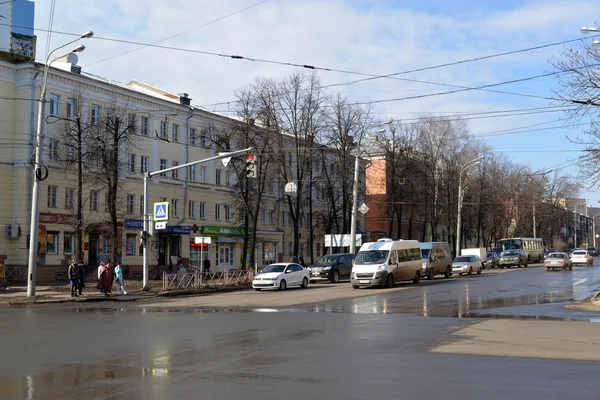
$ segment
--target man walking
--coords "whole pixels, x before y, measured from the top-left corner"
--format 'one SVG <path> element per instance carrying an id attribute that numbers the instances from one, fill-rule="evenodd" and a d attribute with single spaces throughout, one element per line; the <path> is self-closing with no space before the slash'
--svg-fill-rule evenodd
<path id="1" fill-rule="evenodd" d="M 71 288 L 71 297 L 78 297 L 77 290 L 77 289 L 79 282 L 79 270 L 75 260 L 73 259 L 68 269 L 68 274 L 70 282 Z"/>
<path id="2" fill-rule="evenodd" d="M 76 264 L 78 268 L 79 278 L 78 290 L 80 297 L 82 294 L 82 292 L 85 287 L 85 270 L 81 262 Z"/>

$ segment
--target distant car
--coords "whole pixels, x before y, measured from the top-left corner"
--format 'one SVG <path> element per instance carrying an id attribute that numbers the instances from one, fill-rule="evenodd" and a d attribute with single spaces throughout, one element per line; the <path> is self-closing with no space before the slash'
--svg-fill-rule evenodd
<path id="1" fill-rule="evenodd" d="M 333 283 L 338 283 L 342 279 L 350 279 L 353 262 L 355 255 L 350 253 L 342 253 L 340 254 L 336 254 L 324 255 L 317 260 L 315 264 L 309 266 L 308 270 L 310 274 L 309 278 L 311 282 L 319 280 L 328 280 Z"/>
<path id="2" fill-rule="evenodd" d="M 589 254 L 593 257 L 597 256 L 598 255 L 598 251 L 596 247 L 592 246 L 591 246 L 587 248 L 588 254 Z"/>
<path id="3" fill-rule="evenodd" d="M 554 252 L 549 254 L 544 262 L 547 272 L 551 269 L 555 269 L 572 270 L 573 266 L 572 260 L 571 260 L 566 252 Z"/>
<path id="4" fill-rule="evenodd" d="M 478 256 L 472 255 L 466 255 L 464 256 L 459 256 L 454 259 L 452 263 L 452 273 L 457 273 L 462 276 L 464 272 L 470 275 L 474 272 L 477 272 L 477 274 L 482 274 L 483 266 Z"/>
<path id="5" fill-rule="evenodd" d="M 499 264 L 500 268 L 515 266 L 519 268 L 522 266 L 527 267 L 528 265 L 528 257 L 526 253 L 521 249 L 514 250 L 509 250 L 502 253 L 500 257 Z"/>
<path id="6" fill-rule="evenodd" d="M 483 264 L 484 268 L 492 268 L 497 267 L 499 266 L 499 262 L 500 256 L 498 253 L 494 252 L 489 252 L 487 255 L 487 259 Z"/>
<path id="7" fill-rule="evenodd" d="M 589 266 L 593 265 L 593 260 L 592 256 L 590 256 L 586 250 L 576 250 L 572 252 L 571 256 L 571 260 L 573 264 L 573 265 L 580 264 L 585 264 Z"/>
<path id="8" fill-rule="evenodd" d="M 253 278 L 252 286 L 256 291 L 260 291 L 261 289 L 274 288 L 282 291 L 291 286 L 300 286 L 305 289 L 309 283 L 309 271 L 296 263 L 278 263 L 269 265 Z"/>

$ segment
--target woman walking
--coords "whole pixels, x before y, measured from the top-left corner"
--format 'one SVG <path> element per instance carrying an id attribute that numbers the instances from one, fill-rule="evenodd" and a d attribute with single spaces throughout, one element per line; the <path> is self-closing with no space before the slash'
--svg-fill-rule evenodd
<path id="1" fill-rule="evenodd" d="M 108 292 L 111 290 L 112 286 L 112 271 L 108 263 L 103 265 L 100 274 L 99 288 L 101 292 L 102 293 L 106 296 L 108 296 Z"/>
<path id="2" fill-rule="evenodd" d="M 123 276 L 123 272 L 121 268 L 120 264 L 117 264 L 114 271 L 115 275 L 115 281 L 117 285 L 116 295 L 120 294 L 120 289 L 122 289 L 124 294 L 126 295 L 127 293 L 124 287 Z"/>

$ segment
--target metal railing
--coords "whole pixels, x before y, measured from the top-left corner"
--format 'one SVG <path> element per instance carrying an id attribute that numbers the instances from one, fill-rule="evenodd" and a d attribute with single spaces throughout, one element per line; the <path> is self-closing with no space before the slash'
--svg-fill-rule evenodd
<path id="1" fill-rule="evenodd" d="M 197 289 L 202 288 L 231 287 L 247 285 L 251 284 L 254 274 L 254 270 L 235 270 L 219 272 L 201 272 L 197 270 L 193 272 L 181 273 L 174 273 L 170 274 L 165 272 L 163 274 L 163 291 L 191 288 Z"/>
<path id="2" fill-rule="evenodd" d="M 5 282 L 27 282 L 27 272 L 28 270 L 26 266 L 20 267 L 17 266 L 13 267 L 9 266 L 5 268 Z"/>

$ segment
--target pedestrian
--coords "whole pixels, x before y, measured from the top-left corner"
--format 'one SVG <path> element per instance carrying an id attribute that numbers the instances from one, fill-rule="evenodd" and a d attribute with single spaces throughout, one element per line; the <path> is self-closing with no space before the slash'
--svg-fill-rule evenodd
<path id="1" fill-rule="evenodd" d="M 82 292 L 85 287 L 85 270 L 82 264 L 84 263 L 77 263 L 78 270 L 79 274 L 79 283 L 78 288 L 79 294 L 81 297 L 82 293 Z"/>
<path id="2" fill-rule="evenodd" d="M 102 269 L 100 275 L 99 285 L 98 285 L 101 292 L 101 293 L 108 297 L 108 292 L 109 292 L 112 286 L 112 278 L 113 280 L 112 272 L 108 263 L 104 264 L 103 263 Z"/>
<path id="3" fill-rule="evenodd" d="M 68 268 L 68 274 L 70 282 L 71 288 L 71 297 L 78 297 L 77 290 L 79 278 L 79 273 L 77 265 L 75 260 L 73 259 L 71 263 Z"/>
<path id="4" fill-rule="evenodd" d="M 203 271 L 206 272 L 210 272 L 210 268 L 211 264 L 209 259 L 207 256 L 207 258 L 203 260 Z"/>
<path id="5" fill-rule="evenodd" d="M 305 266 L 305 265 L 304 261 L 303 256 L 300 256 L 299 260 L 300 266 L 301 264 L 304 268 Z"/>
<path id="6" fill-rule="evenodd" d="M 120 289 L 122 289 L 124 294 L 126 295 L 127 293 L 124 287 L 123 278 L 123 272 L 121 266 L 117 262 L 117 264 L 114 271 L 115 275 L 115 283 L 117 284 L 117 288 L 116 295 L 120 294 Z"/>
<path id="7" fill-rule="evenodd" d="M 103 269 L 105 264 L 104 261 L 101 261 L 99 265 L 97 270 L 98 280 L 98 290 L 99 288 L 101 295 L 103 292 L 101 288 L 100 289 L 101 284 L 100 281 L 101 277 L 101 273 Z"/>

